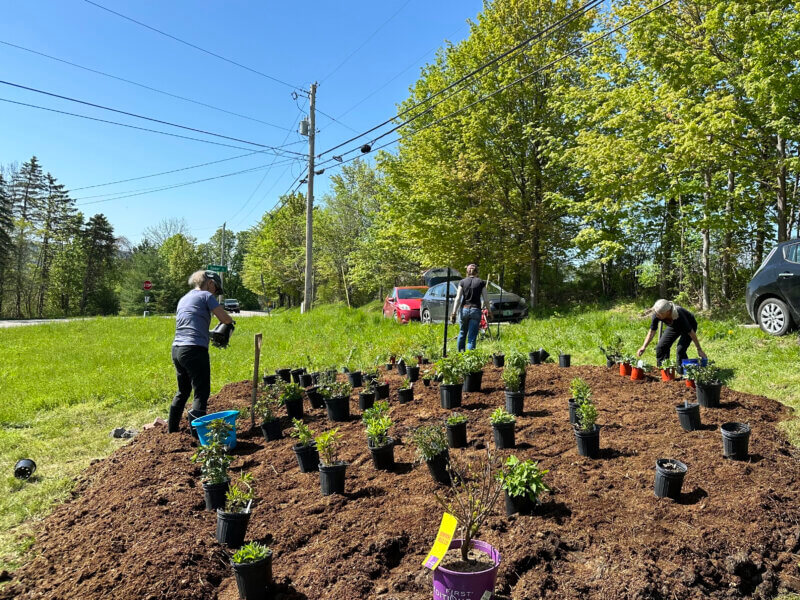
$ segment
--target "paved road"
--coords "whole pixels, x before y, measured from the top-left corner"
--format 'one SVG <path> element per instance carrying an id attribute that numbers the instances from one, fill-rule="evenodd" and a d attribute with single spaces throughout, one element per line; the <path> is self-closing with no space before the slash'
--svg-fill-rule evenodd
<path id="1" fill-rule="evenodd" d="M 85 317 L 83 318 L 55 319 L 33 319 L 11 320 L 0 320 L 0 329 L 5 328 L 60 322 L 67 322 L 91 318 L 93 317 Z M 250 311 L 244 310 L 239 313 L 232 313 L 234 319 L 257 316 L 269 316 L 265 311 Z M 163 315 L 162 318 L 174 318 L 174 315 Z M 127 318 L 142 318 L 140 317 L 124 317 Z"/>

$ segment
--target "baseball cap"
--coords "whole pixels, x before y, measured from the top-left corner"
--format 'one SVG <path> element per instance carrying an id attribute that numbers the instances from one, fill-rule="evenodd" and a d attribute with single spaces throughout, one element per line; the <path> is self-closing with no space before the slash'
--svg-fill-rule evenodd
<path id="1" fill-rule="evenodd" d="M 221 278 L 217 272 L 208 270 L 205 273 L 206 278 L 213 281 L 215 284 L 218 294 L 224 294 Z"/>

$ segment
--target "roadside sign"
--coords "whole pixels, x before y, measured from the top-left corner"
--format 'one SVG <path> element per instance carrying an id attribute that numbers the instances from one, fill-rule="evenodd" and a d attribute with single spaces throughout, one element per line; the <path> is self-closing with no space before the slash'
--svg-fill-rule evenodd
<path id="1" fill-rule="evenodd" d="M 215 265 L 207 265 L 207 270 L 213 271 L 221 273 L 226 273 L 229 271 L 228 270 L 227 266 Z"/>
<path id="2" fill-rule="evenodd" d="M 148 280 L 146 280 L 145 282 L 144 280 L 143 289 L 146 290 L 151 290 L 152 288 L 152 282 Z"/>
<path id="3" fill-rule="evenodd" d="M 149 303 L 150 299 L 150 296 L 145 296 L 144 299 L 145 303 Z"/>

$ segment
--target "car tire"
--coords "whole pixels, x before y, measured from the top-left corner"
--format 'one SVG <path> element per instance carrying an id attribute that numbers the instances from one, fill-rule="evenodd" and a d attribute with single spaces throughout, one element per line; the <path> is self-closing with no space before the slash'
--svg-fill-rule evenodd
<path id="1" fill-rule="evenodd" d="M 760 304 L 757 312 L 758 324 L 765 333 L 776 336 L 781 336 L 786 334 L 792 326 L 792 319 L 786 303 L 777 298 L 769 298 Z"/>
<path id="2" fill-rule="evenodd" d="M 392 315 L 392 319 L 397 322 L 401 322 L 399 318 L 396 310 L 394 310 Z"/>
<path id="3" fill-rule="evenodd" d="M 421 320 L 423 324 L 431 324 L 432 322 L 429 310 L 427 308 L 422 311 L 421 316 Z"/>

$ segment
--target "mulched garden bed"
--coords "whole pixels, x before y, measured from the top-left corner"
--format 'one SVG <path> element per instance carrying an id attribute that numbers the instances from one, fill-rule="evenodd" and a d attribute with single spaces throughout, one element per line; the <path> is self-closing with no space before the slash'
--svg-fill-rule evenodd
<path id="1" fill-rule="evenodd" d="M 538 460 L 553 491 L 534 516 L 503 517 L 502 499 L 480 538 L 498 547 L 503 557 L 498 578 L 498 598 L 768 598 L 783 590 L 800 591 L 800 456 L 775 425 L 791 413 L 776 401 L 724 389 L 721 408 L 701 410 L 705 429 L 685 434 L 679 425 L 674 405 L 695 394 L 678 382 L 631 382 L 602 367 L 528 366 L 524 416 L 517 419 L 517 449 L 497 452 Z M 242 469 L 256 476 L 258 496 L 247 537 L 267 542 L 274 549 L 275 599 L 420 600 L 432 597 L 431 577 L 420 565 L 434 539 L 442 513 L 431 493 L 436 488 L 425 466 L 415 464 L 409 431 L 423 422 L 440 421 L 450 412 L 439 408 L 438 388 L 415 384 L 416 400 L 403 406 L 395 402 L 400 377 L 389 372 L 397 466 L 393 473 L 373 469 L 353 394 L 351 423 L 338 424 L 345 437 L 343 456 L 349 463 L 345 496 L 321 497 L 317 473 L 300 474 L 289 438 L 268 443 L 241 418 L 232 472 Z M 226 552 L 214 541 L 216 514 L 204 511 L 198 468 L 189 461 L 195 447 L 187 431 L 170 435 L 161 427 L 142 432 L 128 445 L 89 467 L 70 501 L 56 508 L 39 529 L 33 560 L 13 574 L 13 580 L 0 591 L 1 599 L 236 599 L 238 595 Z M 569 380 L 578 375 L 590 382 L 599 411 L 602 456 L 596 460 L 579 457 L 568 417 Z M 492 438 L 488 415 L 503 402 L 501 369 L 486 366 L 482 393 L 465 393 L 462 413 L 468 416 L 469 449 L 450 451 L 478 457 Z M 654 497 L 654 467 L 657 458 L 676 458 L 689 466 L 680 502 Z M 719 425 L 731 421 L 748 422 L 752 429 L 749 463 L 724 460 Z M 214 411 L 249 405 L 248 382 L 228 384 L 209 404 Z M 330 427 L 323 410 L 311 410 L 306 402 L 307 421 L 317 433 Z"/>

